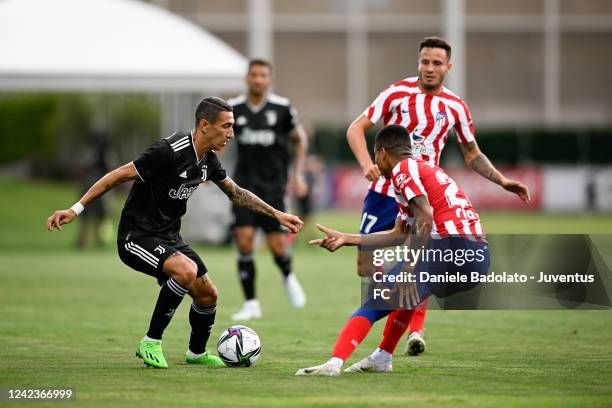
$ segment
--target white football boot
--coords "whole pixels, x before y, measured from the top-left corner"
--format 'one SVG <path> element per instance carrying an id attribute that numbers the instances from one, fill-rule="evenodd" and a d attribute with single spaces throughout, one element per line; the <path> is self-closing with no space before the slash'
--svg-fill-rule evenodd
<path id="1" fill-rule="evenodd" d="M 258 299 L 246 300 L 241 310 L 231 316 L 231 320 L 238 321 L 245 321 L 258 319 L 262 319 L 262 311 Z"/>
<path id="2" fill-rule="evenodd" d="M 295 274 L 291 273 L 284 280 L 285 289 L 290 303 L 294 308 L 303 308 L 306 303 L 306 296 Z"/>
<path id="3" fill-rule="evenodd" d="M 296 371 L 295 375 L 298 376 L 340 376 L 340 367 L 328 361 L 323 364 L 311 367 L 306 368 L 302 368 Z"/>
<path id="4" fill-rule="evenodd" d="M 426 344 L 422 334 L 416 330 L 408 336 L 408 340 L 405 346 L 403 351 L 405 355 L 416 356 L 424 352 L 426 348 Z"/>
<path id="5" fill-rule="evenodd" d="M 390 359 L 384 362 L 378 362 L 374 360 L 370 355 L 368 357 L 356 363 L 344 370 L 344 372 L 354 373 L 361 372 L 379 372 L 377 373 L 392 372 L 392 360 Z"/>

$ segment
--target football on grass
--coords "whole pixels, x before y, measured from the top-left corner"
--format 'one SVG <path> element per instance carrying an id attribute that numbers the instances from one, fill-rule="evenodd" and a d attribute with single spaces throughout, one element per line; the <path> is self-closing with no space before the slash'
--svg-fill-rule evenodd
<path id="1" fill-rule="evenodd" d="M 229 328 L 222 332 L 217 345 L 217 348 L 219 356 L 227 366 L 234 367 L 249 367 L 257 361 L 260 355 L 261 349 L 261 343 L 258 335 L 254 330 L 246 326 L 236 325 Z"/>

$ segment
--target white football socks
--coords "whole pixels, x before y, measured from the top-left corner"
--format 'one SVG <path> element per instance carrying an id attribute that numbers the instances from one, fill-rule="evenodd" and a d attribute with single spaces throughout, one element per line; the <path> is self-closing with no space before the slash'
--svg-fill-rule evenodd
<path id="1" fill-rule="evenodd" d="M 193 359 L 197 359 L 204 355 L 205 353 L 198 354 L 194 353 L 190 350 L 188 349 L 186 354 L 188 358 Z"/>
<path id="2" fill-rule="evenodd" d="M 390 361 L 392 358 L 392 354 L 386 351 L 379 348 L 376 348 L 376 349 L 370 356 L 373 360 L 379 363 L 384 363 Z"/>
<path id="3" fill-rule="evenodd" d="M 332 365 L 338 367 L 336 368 L 341 369 L 344 362 L 343 360 L 337 357 L 331 357 L 328 361 L 328 363 Z"/>

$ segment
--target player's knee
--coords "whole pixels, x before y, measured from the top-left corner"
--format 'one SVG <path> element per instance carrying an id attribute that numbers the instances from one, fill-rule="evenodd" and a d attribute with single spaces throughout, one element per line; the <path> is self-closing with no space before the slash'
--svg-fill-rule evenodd
<path id="1" fill-rule="evenodd" d="M 252 257 L 254 249 L 253 244 L 243 245 L 238 244 L 237 246 L 239 254 L 240 257 L 244 257 L 247 258 Z"/>
<path id="2" fill-rule="evenodd" d="M 216 305 L 218 300 L 218 291 L 216 287 L 211 284 L 206 286 L 203 290 L 201 289 L 197 291 L 196 296 L 194 296 L 194 300 L 197 305 L 204 307 L 211 307 Z"/>
<path id="3" fill-rule="evenodd" d="M 254 247 L 254 234 L 248 231 L 244 231 L 237 229 L 234 233 L 234 237 L 238 251 L 242 254 L 252 254 Z"/>
<path id="4" fill-rule="evenodd" d="M 182 256 L 173 263 L 173 267 L 171 273 L 174 279 L 178 281 L 183 287 L 187 288 L 191 288 L 195 281 L 197 277 L 197 266 L 195 262 L 184 256 Z"/>
<path id="5" fill-rule="evenodd" d="M 206 295 L 208 303 L 213 304 L 217 304 L 218 296 L 218 292 L 217 288 L 213 285 L 211 285 L 208 289 Z"/>
<path id="6" fill-rule="evenodd" d="M 236 237 L 236 245 L 240 254 L 245 255 L 247 255 L 252 254 L 254 246 L 253 241 L 244 237 Z"/>

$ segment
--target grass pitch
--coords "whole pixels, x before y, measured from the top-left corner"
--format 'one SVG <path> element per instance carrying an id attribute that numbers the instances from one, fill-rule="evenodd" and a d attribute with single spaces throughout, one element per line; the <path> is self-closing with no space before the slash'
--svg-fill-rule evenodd
<path id="1" fill-rule="evenodd" d="M 209 369 L 185 365 L 184 355 L 189 333 L 188 300 L 182 303 L 164 337 L 164 351 L 171 367 L 167 370 L 147 369 L 134 355 L 136 344 L 145 331 L 158 290 L 154 280 L 122 265 L 113 249 L 75 253 L 71 245 L 77 225 L 68 225 L 61 234 L 47 234 L 42 226 L 50 211 L 73 201 L 77 193 L 69 187 L 58 185 L 0 182 L 1 191 L 12 191 L 0 198 L 3 217 L 0 227 L 0 388 L 72 388 L 77 391 L 74 406 L 152 407 L 207 406 L 251 407 L 414 406 L 496 406 L 579 407 L 612 405 L 612 313 L 608 311 L 431 311 L 426 322 L 428 351 L 417 358 L 395 357 L 393 373 L 344 375 L 338 378 L 300 378 L 292 376 L 298 368 L 321 363 L 328 357 L 339 329 L 359 302 L 359 284 L 354 271 L 354 250 L 344 249 L 334 255 L 299 244 L 295 251 L 295 268 L 309 296 L 305 310 L 293 311 L 286 301 L 280 279 L 268 251 L 257 252 L 258 286 L 265 319 L 248 324 L 260 334 L 263 346 L 261 361 L 249 369 Z M 488 232 L 573 232 L 612 233 L 612 216 L 482 215 Z M 233 248 L 197 248 L 221 292 L 218 313 L 210 344 L 214 344 L 221 330 L 231 324 L 229 317 L 241 305 Z M 359 218 L 354 214 L 325 213 L 317 219 L 334 227 L 355 229 Z M 377 345 L 384 322 L 379 323 L 347 363 L 351 364 L 366 355 Z M 32 402 L 31 406 L 58 406 L 59 402 Z M 0 399 L 1 406 L 30 406 Z M 603 252 L 610 264 L 612 250 Z"/>

